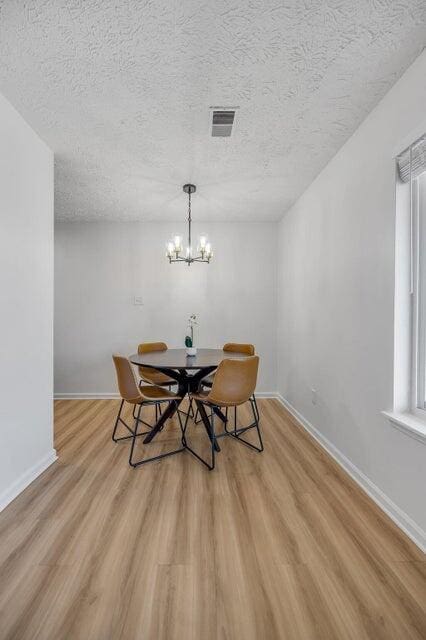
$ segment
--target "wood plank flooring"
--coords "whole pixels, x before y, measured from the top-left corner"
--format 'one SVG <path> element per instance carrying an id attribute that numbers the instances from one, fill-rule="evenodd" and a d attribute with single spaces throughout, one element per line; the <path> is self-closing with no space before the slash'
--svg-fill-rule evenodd
<path id="1" fill-rule="evenodd" d="M 418 640 L 426 638 L 426 566 L 425 557 L 297 424 L 276 400 L 259 400 L 266 452 L 259 454 L 230 439 L 222 439 L 215 472 L 209 472 L 186 452 L 134 470 L 127 465 L 129 443 L 112 443 L 110 436 L 119 401 L 56 401 L 56 447 L 60 459 L 0 514 L 0 639 L 5 640 L 363 640 Z M 161 435 L 162 443 L 149 445 L 154 452 L 173 445 L 178 435 L 177 425 L 170 424 Z M 191 443 L 203 448 L 206 434 L 199 427 L 190 429 Z M 241 423 L 249 417 L 244 407 L 240 412 Z"/>

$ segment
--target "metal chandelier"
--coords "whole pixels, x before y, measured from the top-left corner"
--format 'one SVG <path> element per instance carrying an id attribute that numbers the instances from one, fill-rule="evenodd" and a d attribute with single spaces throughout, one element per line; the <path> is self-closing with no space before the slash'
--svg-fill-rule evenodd
<path id="1" fill-rule="evenodd" d="M 212 247 L 206 236 L 202 235 L 199 239 L 196 255 L 194 254 L 192 246 L 191 227 L 192 222 L 191 213 L 191 196 L 196 190 L 196 186 L 192 184 L 184 184 L 183 191 L 188 194 L 188 244 L 184 252 L 182 241 L 182 236 L 176 235 L 173 240 L 167 243 L 167 256 L 169 263 L 176 262 L 185 262 L 189 266 L 194 262 L 200 262 L 209 263 L 213 256 Z"/>

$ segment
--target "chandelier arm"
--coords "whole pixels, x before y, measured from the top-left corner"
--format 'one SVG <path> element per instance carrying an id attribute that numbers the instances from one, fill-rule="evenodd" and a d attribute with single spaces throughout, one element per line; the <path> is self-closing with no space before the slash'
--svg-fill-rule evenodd
<path id="1" fill-rule="evenodd" d="M 194 258 L 183 258 L 185 257 L 171 258 L 169 256 L 169 263 L 179 262 L 183 262 L 188 264 L 192 264 L 193 262 L 208 263 L 210 262 L 210 259 L 206 258 L 202 258 L 201 256 L 198 256 Z"/>

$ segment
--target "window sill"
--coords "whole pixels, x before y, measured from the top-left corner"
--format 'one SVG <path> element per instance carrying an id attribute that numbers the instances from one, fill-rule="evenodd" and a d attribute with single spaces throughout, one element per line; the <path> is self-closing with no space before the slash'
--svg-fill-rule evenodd
<path id="1" fill-rule="evenodd" d="M 393 426 L 408 435 L 425 444 L 426 444 L 426 422 L 414 415 L 413 414 L 383 411 L 382 414 L 387 417 Z"/>

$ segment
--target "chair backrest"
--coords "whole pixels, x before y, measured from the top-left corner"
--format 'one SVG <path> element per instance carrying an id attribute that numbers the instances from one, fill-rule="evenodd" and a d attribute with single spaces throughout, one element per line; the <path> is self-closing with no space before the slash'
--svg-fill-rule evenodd
<path id="1" fill-rule="evenodd" d="M 154 342 L 152 343 L 142 343 L 138 345 L 138 353 L 140 354 L 144 354 L 159 351 L 166 351 L 168 348 L 166 343 L 162 342 Z"/>
<path id="2" fill-rule="evenodd" d="M 116 355 L 112 355 L 116 370 L 118 387 L 122 398 L 127 401 L 133 401 L 142 397 L 140 393 L 134 371 L 127 357 Z"/>
<path id="3" fill-rule="evenodd" d="M 161 351 L 166 351 L 168 348 L 166 343 L 162 342 L 155 342 L 151 343 L 142 343 L 138 345 L 138 354 L 143 354 Z M 142 378 L 148 378 L 152 376 L 153 370 L 148 367 L 138 366 L 139 374 Z"/>
<path id="4" fill-rule="evenodd" d="M 242 343 L 226 343 L 223 347 L 223 351 L 241 353 L 247 354 L 247 355 L 251 356 L 255 355 L 255 349 L 254 345 L 250 344 Z"/>
<path id="5" fill-rule="evenodd" d="M 212 387 L 206 399 L 213 404 L 225 406 L 232 406 L 242 404 L 247 401 L 253 394 L 256 388 L 259 360 L 259 356 L 252 356 L 241 360 L 233 359 L 224 359 L 220 364 L 215 374 Z"/>

